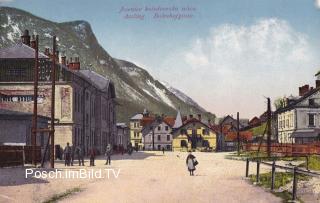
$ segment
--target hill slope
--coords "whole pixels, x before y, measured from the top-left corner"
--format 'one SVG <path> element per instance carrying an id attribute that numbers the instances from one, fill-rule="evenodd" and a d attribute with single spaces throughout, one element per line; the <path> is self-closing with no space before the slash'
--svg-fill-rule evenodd
<path id="1" fill-rule="evenodd" d="M 38 33 L 40 41 L 39 43 L 41 52 L 47 47 L 51 47 L 52 37 L 55 33 L 57 37 L 58 50 L 65 53 L 67 57 L 79 56 L 82 69 L 90 69 L 110 78 L 115 83 L 118 106 L 117 107 L 117 118 L 118 122 L 126 122 L 130 116 L 146 108 L 155 113 L 163 113 L 169 115 L 175 115 L 178 107 L 183 114 L 194 114 L 201 113 L 205 118 L 209 117 L 214 118 L 213 114 L 207 112 L 202 108 L 197 105 L 183 101 L 180 97 L 176 96 L 173 91 L 168 90 L 163 84 L 153 78 L 148 72 L 132 63 L 127 61 L 112 58 L 100 45 L 95 36 L 89 23 L 85 21 L 76 21 L 60 23 L 49 21 L 18 9 L 6 7 L 0 7 L 0 48 L 9 46 L 20 41 L 20 37 L 26 28 L 32 33 Z"/>

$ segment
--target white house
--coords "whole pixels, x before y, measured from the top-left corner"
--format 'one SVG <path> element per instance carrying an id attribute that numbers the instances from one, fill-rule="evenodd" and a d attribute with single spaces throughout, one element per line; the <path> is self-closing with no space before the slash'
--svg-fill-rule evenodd
<path id="1" fill-rule="evenodd" d="M 320 134 L 320 77 L 316 81 L 316 88 L 310 87 L 309 89 L 309 85 L 305 85 L 299 88 L 299 97 L 295 98 L 294 97 L 286 98 L 283 102 L 283 106 L 276 111 L 277 116 L 278 128 L 278 139 L 279 143 L 308 143 L 319 140 Z M 319 74 L 315 75 L 319 77 Z"/>
<path id="2" fill-rule="evenodd" d="M 162 150 L 163 148 L 166 150 L 171 150 L 172 148 L 172 133 L 171 135 L 172 128 L 169 122 L 168 122 L 164 119 L 161 117 L 157 117 L 153 122 L 145 126 L 142 130 L 142 140 L 145 150 Z"/>

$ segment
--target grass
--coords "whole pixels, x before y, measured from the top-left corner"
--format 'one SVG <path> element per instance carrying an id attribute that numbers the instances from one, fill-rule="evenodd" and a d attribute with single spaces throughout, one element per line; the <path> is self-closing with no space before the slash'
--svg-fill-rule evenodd
<path id="1" fill-rule="evenodd" d="M 67 197 L 68 196 L 73 195 L 71 194 L 77 193 L 82 191 L 82 189 L 78 187 L 70 189 L 69 189 L 66 191 L 62 193 L 53 195 L 51 198 L 43 202 L 44 203 L 55 203 L 62 199 Z"/>
<path id="2" fill-rule="evenodd" d="M 309 163 L 308 165 L 310 170 L 315 170 L 320 171 L 320 157 L 316 155 L 311 155 L 313 156 L 309 156 Z M 301 163 L 300 167 L 306 167 L 307 162 L 306 164 L 306 162 L 302 164 Z"/>
<path id="3" fill-rule="evenodd" d="M 276 172 L 275 175 L 275 189 L 279 189 L 281 187 L 286 185 L 292 181 L 293 179 L 293 174 L 290 172 Z M 260 174 L 260 182 L 256 185 L 266 188 L 270 189 L 271 187 L 271 172 L 267 172 L 269 173 Z M 291 200 L 292 198 L 292 193 L 288 191 L 284 191 L 282 192 L 271 192 L 275 195 L 279 197 L 284 201 L 282 202 L 287 202 Z M 298 181 L 305 180 L 309 180 L 310 177 L 303 175 L 298 175 Z M 253 183 L 256 182 L 256 175 L 250 175 L 249 177 L 251 182 Z M 298 201 L 302 202 L 301 200 Z"/>

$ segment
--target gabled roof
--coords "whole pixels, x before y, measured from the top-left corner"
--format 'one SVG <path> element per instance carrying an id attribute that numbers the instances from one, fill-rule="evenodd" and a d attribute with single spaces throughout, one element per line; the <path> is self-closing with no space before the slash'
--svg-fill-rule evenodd
<path id="1" fill-rule="evenodd" d="M 320 88 L 315 88 L 313 89 L 312 89 L 301 97 L 285 107 L 281 108 L 279 108 L 279 109 L 274 112 L 276 113 L 280 113 L 293 109 L 296 105 L 304 100 L 309 97 L 316 93 L 320 90 Z"/>
<path id="2" fill-rule="evenodd" d="M 215 132 L 213 129 L 206 124 L 202 122 L 195 118 L 191 118 L 191 119 L 186 120 L 183 125 L 178 128 L 174 129 L 173 128 L 172 134 L 173 134 L 183 128 L 187 125 L 191 123 L 199 123 L 207 128 L 213 132 Z"/>
<path id="3" fill-rule="evenodd" d="M 10 58 L 21 59 L 28 59 L 35 58 L 35 50 L 32 48 L 20 42 L 10 47 L 0 49 L 0 59 Z M 41 52 L 39 52 L 39 59 L 48 59 L 50 58 Z"/>

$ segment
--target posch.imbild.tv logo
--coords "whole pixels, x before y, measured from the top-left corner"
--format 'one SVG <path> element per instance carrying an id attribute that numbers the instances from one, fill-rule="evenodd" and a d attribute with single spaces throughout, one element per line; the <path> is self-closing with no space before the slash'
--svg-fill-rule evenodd
<path id="1" fill-rule="evenodd" d="M 107 168 L 105 169 L 95 169 L 97 170 L 92 169 L 66 170 L 61 170 L 57 169 L 51 170 L 29 169 L 25 169 L 25 178 L 50 179 L 109 179 L 113 178 L 117 179 L 119 177 L 121 169 L 115 169 Z"/>

